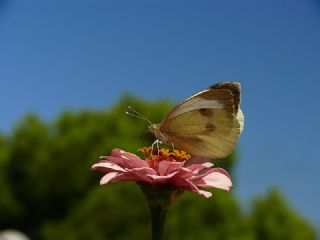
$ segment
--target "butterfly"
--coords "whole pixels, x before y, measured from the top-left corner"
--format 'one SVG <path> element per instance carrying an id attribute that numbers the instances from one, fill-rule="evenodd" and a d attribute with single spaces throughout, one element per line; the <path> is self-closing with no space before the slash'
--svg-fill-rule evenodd
<path id="1" fill-rule="evenodd" d="M 164 118 L 160 124 L 150 124 L 149 131 L 153 133 L 159 141 L 165 144 L 170 144 L 175 147 L 182 149 L 193 155 L 208 158 L 222 158 L 228 156 L 234 148 L 244 127 L 244 116 L 240 108 L 241 87 L 240 83 L 234 82 L 222 82 L 211 86 L 207 89 L 193 95 L 179 104 Z"/>

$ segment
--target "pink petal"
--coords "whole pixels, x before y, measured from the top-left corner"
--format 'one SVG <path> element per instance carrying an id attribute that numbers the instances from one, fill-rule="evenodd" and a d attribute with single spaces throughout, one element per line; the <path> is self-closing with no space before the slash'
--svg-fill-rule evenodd
<path id="1" fill-rule="evenodd" d="M 130 169 L 136 167 L 132 164 L 133 163 L 129 161 L 120 157 L 107 156 L 103 156 L 103 159 L 107 159 L 105 161 L 111 162 L 118 165 L 123 168 L 127 168 Z"/>
<path id="2" fill-rule="evenodd" d="M 127 159 L 138 160 L 142 160 L 139 157 L 134 154 L 127 152 L 121 149 L 113 149 L 111 155 L 111 156 L 115 157 L 119 157 Z"/>
<path id="3" fill-rule="evenodd" d="M 184 162 L 173 162 L 165 161 L 161 161 L 158 166 L 159 174 L 163 176 L 167 175 L 173 172 L 179 171 L 184 164 Z"/>
<path id="4" fill-rule="evenodd" d="M 158 175 L 156 171 L 153 169 L 149 167 L 141 167 L 143 168 L 138 168 L 130 169 L 127 171 L 137 177 L 138 180 L 139 178 L 139 181 L 149 182 L 153 182 L 153 178 L 150 176 L 154 175 Z"/>
<path id="5" fill-rule="evenodd" d="M 142 180 L 138 177 L 130 173 L 123 173 L 111 172 L 105 175 L 104 175 L 100 182 L 101 185 L 108 184 L 110 182 L 130 181 L 138 181 Z"/>
<path id="6" fill-rule="evenodd" d="M 101 162 L 94 164 L 91 168 L 92 170 L 107 173 L 114 171 L 117 172 L 123 172 L 127 171 L 125 170 L 119 166 L 111 162 L 105 161 L 101 161 Z"/>
<path id="7" fill-rule="evenodd" d="M 187 168 L 183 168 L 185 167 L 181 168 L 179 172 L 176 177 L 180 178 L 189 179 L 193 177 L 194 175 L 194 173 L 190 170 Z"/>
<path id="8" fill-rule="evenodd" d="M 194 174 L 194 176 L 192 178 L 193 181 L 197 181 L 196 180 L 204 178 L 205 176 L 213 172 L 218 171 L 219 168 L 205 168 L 201 170 L 198 174 Z M 228 177 L 229 175 L 228 176 L 226 170 L 225 172 Z"/>
<path id="9" fill-rule="evenodd" d="M 176 176 L 179 172 L 179 171 L 175 172 L 174 172 L 164 176 L 154 175 L 148 175 L 153 181 L 155 183 L 161 183 L 170 182 L 170 180 Z"/>
<path id="10" fill-rule="evenodd" d="M 141 178 L 133 174 L 129 173 L 118 173 L 117 176 L 115 176 L 112 180 L 112 182 L 130 181 L 141 181 Z"/>
<path id="11" fill-rule="evenodd" d="M 190 181 L 186 179 L 182 178 L 177 178 L 174 183 L 174 185 L 180 188 L 182 188 L 186 190 L 193 191 L 198 191 L 198 188 Z"/>
<path id="12" fill-rule="evenodd" d="M 176 186 L 184 189 L 190 191 L 195 192 L 207 198 L 211 197 L 212 195 L 211 193 L 206 191 L 200 190 L 199 190 L 197 186 L 190 181 L 186 179 L 180 178 L 176 180 L 175 186 Z"/>
<path id="13" fill-rule="evenodd" d="M 130 163 L 135 167 L 148 167 L 148 165 L 145 161 L 141 159 L 137 156 L 136 155 L 125 151 L 120 149 L 113 149 L 112 152 L 111 156 L 114 157 L 118 157 L 126 161 L 130 160 Z"/>
<path id="14" fill-rule="evenodd" d="M 117 157 L 121 157 L 122 153 L 123 150 L 119 149 L 113 149 L 111 153 L 112 156 Z"/>
<path id="15" fill-rule="evenodd" d="M 108 183 L 119 174 L 116 172 L 111 172 L 106 174 L 105 174 L 100 181 L 100 185 L 103 185 Z"/>
<path id="16" fill-rule="evenodd" d="M 122 158 L 126 159 L 131 161 L 135 167 L 148 167 L 148 165 L 145 161 L 141 159 L 137 156 L 134 154 L 127 152 L 126 152 L 123 150 L 121 150 L 122 156 Z"/>
<path id="17" fill-rule="evenodd" d="M 208 162 L 200 164 L 195 164 L 189 165 L 186 167 L 194 173 L 194 174 L 198 174 L 201 170 L 213 167 L 214 165 L 212 163 Z"/>
<path id="18" fill-rule="evenodd" d="M 196 178 L 191 180 L 196 186 L 203 188 L 210 188 L 212 187 L 225 190 L 230 190 L 231 186 L 232 188 L 232 183 L 230 178 L 228 174 L 226 174 L 226 171 L 220 168 L 215 168 L 213 169 L 205 175 L 200 178 Z"/>
<path id="19" fill-rule="evenodd" d="M 135 155 L 133 154 L 126 153 L 122 150 L 113 150 L 111 156 L 105 156 L 99 157 L 105 160 L 107 160 L 116 164 L 122 167 L 123 168 L 131 168 L 148 167 L 148 165 L 146 162 Z"/>

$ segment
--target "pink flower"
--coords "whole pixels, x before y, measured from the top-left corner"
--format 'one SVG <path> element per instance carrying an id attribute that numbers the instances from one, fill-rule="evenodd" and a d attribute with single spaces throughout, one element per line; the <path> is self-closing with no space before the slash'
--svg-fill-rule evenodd
<path id="1" fill-rule="evenodd" d="M 162 148 L 155 153 L 151 153 L 151 148 L 144 148 L 141 150 L 145 155 L 148 160 L 143 160 L 131 153 L 118 149 L 112 150 L 111 156 L 102 156 L 100 162 L 93 165 L 91 169 L 95 171 L 99 171 L 105 173 L 100 182 L 101 185 L 111 182 L 130 181 L 135 181 L 139 183 L 148 184 L 156 186 L 170 186 L 179 189 L 195 192 L 208 198 L 212 196 L 212 193 L 198 189 L 201 188 L 216 188 L 229 191 L 232 186 L 232 183 L 229 175 L 223 168 L 213 168 L 213 164 L 209 162 L 201 163 L 192 162 L 188 163 L 190 156 L 183 151 L 175 150 L 173 151 L 168 149 Z"/>

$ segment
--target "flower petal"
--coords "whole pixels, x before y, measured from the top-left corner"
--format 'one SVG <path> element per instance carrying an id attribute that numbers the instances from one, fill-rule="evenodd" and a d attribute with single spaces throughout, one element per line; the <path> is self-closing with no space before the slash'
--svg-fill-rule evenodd
<path id="1" fill-rule="evenodd" d="M 148 165 L 145 160 L 140 159 L 137 155 L 127 152 L 123 150 L 120 150 L 121 156 L 123 159 L 130 160 L 130 162 L 132 162 L 135 167 L 148 167 Z"/>
<path id="2" fill-rule="evenodd" d="M 182 167 L 177 175 L 178 178 L 190 179 L 191 178 L 194 176 L 194 173 L 190 170 L 187 168 L 183 167 L 183 169 Z"/>
<path id="3" fill-rule="evenodd" d="M 130 181 L 141 181 L 140 177 L 137 176 L 133 174 L 129 173 L 124 173 L 110 172 L 103 176 L 103 177 L 100 182 L 100 185 L 108 184 L 110 182 Z"/>
<path id="4" fill-rule="evenodd" d="M 136 176 L 139 180 L 139 181 L 152 182 L 153 182 L 153 178 L 150 176 L 157 175 L 157 172 L 153 169 L 149 167 L 141 167 L 143 168 L 139 168 L 129 169 L 128 172 Z"/>
<path id="5" fill-rule="evenodd" d="M 118 173 L 117 176 L 115 176 L 112 180 L 112 182 L 130 181 L 141 181 L 141 178 L 140 177 L 130 173 L 130 172 L 128 173 Z"/>
<path id="6" fill-rule="evenodd" d="M 119 174 L 116 172 L 111 172 L 106 174 L 105 174 L 100 181 L 100 185 L 103 185 L 108 183 Z"/>
<path id="7" fill-rule="evenodd" d="M 213 167 L 214 165 L 212 163 L 208 162 L 200 164 L 195 164 L 189 165 L 185 168 L 187 168 L 193 172 L 194 174 L 198 174 L 201 170 Z"/>
<path id="8" fill-rule="evenodd" d="M 230 177 L 224 169 L 218 168 L 213 168 L 213 169 L 200 177 L 194 177 L 196 178 L 190 180 L 198 187 L 205 188 L 210 188 L 212 187 L 225 190 L 230 190 L 232 186 L 232 183 Z"/>
<path id="9" fill-rule="evenodd" d="M 117 149 L 113 149 L 112 152 L 111 156 L 101 156 L 100 158 L 114 163 L 122 167 L 123 168 L 127 168 L 132 169 L 130 168 L 148 167 L 148 165 L 145 161 L 141 159 L 137 156 L 131 153 L 126 152 L 123 150 Z"/>
<path id="10" fill-rule="evenodd" d="M 106 173 L 113 172 L 111 171 L 120 172 L 127 172 L 123 168 L 118 165 L 111 162 L 105 161 L 101 161 L 101 162 L 94 164 L 91 168 L 91 170 L 98 171 Z"/>
<path id="11" fill-rule="evenodd" d="M 181 178 L 177 179 L 175 186 L 176 185 L 178 187 L 185 189 L 185 190 L 195 192 L 207 198 L 211 197 L 213 195 L 209 192 L 198 189 L 198 187 L 193 183 L 187 179 Z"/>
<path id="12" fill-rule="evenodd" d="M 175 162 L 165 161 L 161 161 L 159 164 L 158 168 L 159 172 L 160 175 L 164 176 L 180 170 L 181 168 L 184 164 L 184 162 Z"/>
<path id="13" fill-rule="evenodd" d="M 164 176 L 154 175 L 150 175 L 148 174 L 149 177 L 152 178 L 154 183 L 161 183 L 170 182 L 170 180 L 176 176 L 179 172 L 180 171 L 175 171 L 177 172 L 174 172 Z"/>

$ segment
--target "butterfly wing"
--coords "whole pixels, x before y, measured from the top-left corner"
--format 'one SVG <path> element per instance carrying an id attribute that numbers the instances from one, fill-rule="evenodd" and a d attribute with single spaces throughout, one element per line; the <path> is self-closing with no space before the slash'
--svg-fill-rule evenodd
<path id="1" fill-rule="evenodd" d="M 174 108 L 161 123 L 159 127 L 160 132 L 166 137 L 167 143 L 172 144 L 185 150 L 194 155 L 213 158 L 221 158 L 230 154 L 237 142 L 243 128 L 244 117 L 239 107 L 240 99 L 240 84 L 236 83 L 221 83 L 213 86 L 206 90 L 192 96 Z"/>

